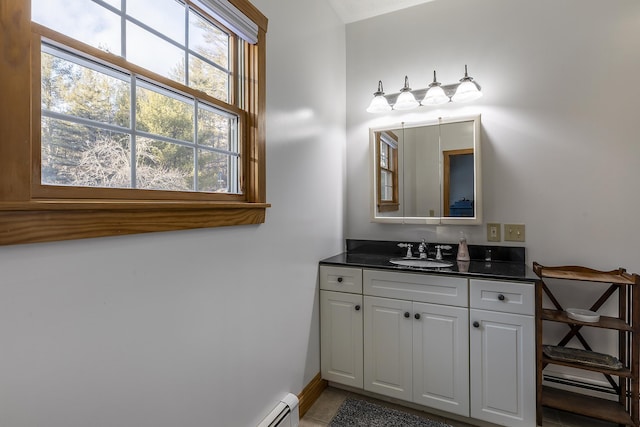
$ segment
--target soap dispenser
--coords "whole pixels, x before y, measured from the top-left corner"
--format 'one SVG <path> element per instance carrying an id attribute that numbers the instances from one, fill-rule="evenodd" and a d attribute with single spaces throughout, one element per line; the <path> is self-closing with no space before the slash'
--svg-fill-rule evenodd
<path id="1" fill-rule="evenodd" d="M 470 259 L 466 238 L 463 232 L 460 232 L 460 236 L 457 255 L 457 260 L 460 261 L 470 261 Z"/>

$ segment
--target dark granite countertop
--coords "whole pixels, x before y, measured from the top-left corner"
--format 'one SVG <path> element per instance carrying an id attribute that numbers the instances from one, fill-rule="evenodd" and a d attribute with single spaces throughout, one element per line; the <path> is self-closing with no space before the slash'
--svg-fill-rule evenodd
<path id="1" fill-rule="evenodd" d="M 397 248 L 397 242 L 376 241 L 348 240 L 346 252 L 321 260 L 319 264 L 353 267 L 381 269 L 410 272 L 422 272 L 432 274 L 457 275 L 473 278 L 482 278 L 533 282 L 539 279 L 524 262 L 524 248 L 518 247 L 507 247 L 468 245 L 472 260 L 468 262 L 457 262 L 454 255 L 457 251 L 457 245 L 450 244 L 452 248 L 450 257 L 445 254 L 444 259 L 453 262 L 453 266 L 445 268 L 421 268 L 400 266 L 390 263 L 389 259 L 404 257 L 404 251 Z M 486 249 L 491 249 L 492 255 L 491 262 L 483 259 L 475 259 L 474 255 L 485 254 Z M 417 243 L 413 248 L 417 248 Z"/>

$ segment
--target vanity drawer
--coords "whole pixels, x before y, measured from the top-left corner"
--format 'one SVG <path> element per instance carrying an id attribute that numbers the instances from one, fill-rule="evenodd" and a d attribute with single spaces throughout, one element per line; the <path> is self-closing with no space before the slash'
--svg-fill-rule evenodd
<path id="1" fill-rule="evenodd" d="M 362 293 L 362 271 L 360 268 L 338 267 L 324 265 L 320 265 L 320 289 L 342 292 L 357 293 Z"/>
<path id="2" fill-rule="evenodd" d="M 535 309 L 535 296 L 533 283 L 520 283 L 501 281 L 470 279 L 470 284 L 469 288 L 470 296 L 470 304 L 471 308 L 528 315 L 534 315 Z"/>
<path id="3" fill-rule="evenodd" d="M 468 307 L 468 282 L 466 278 L 455 277 L 417 273 L 403 273 L 373 270 L 363 270 L 363 279 L 364 294 L 368 295 L 430 303 L 441 304 L 464 307 Z"/>

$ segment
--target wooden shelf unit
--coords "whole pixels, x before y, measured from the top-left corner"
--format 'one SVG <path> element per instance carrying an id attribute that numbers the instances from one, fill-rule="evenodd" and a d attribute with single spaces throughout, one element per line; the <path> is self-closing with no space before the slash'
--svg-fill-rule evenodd
<path id="1" fill-rule="evenodd" d="M 536 285 L 536 340 L 537 362 L 537 424 L 542 425 L 542 407 L 545 406 L 611 422 L 624 426 L 640 427 L 639 363 L 640 359 L 640 276 L 636 274 L 629 274 L 622 268 L 610 271 L 601 271 L 579 266 L 546 267 L 534 262 L 533 269 L 539 279 Z M 619 370 L 576 363 L 547 357 L 543 352 L 543 323 L 547 321 L 567 324 L 569 331 L 556 345 L 564 346 L 575 337 L 582 345 L 585 350 L 592 351 L 591 347 L 579 331 L 583 328 L 599 328 L 617 331 L 618 339 L 618 352 L 617 357 L 624 366 Z M 548 288 L 545 279 L 556 279 L 584 284 L 595 283 L 609 284 L 608 288 L 588 310 L 596 311 L 611 297 L 617 293 L 618 299 L 618 317 L 603 316 L 596 322 L 584 322 L 569 318 L 561 305 Z M 549 364 L 559 365 L 602 373 L 611 385 L 611 389 L 617 396 L 617 401 L 592 396 L 577 392 L 580 386 L 576 386 L 576 392 L 543 386 L 543 370 Z M 554 309 L 543 308 L 542 304 L 545 293 L 554 306 Z"/>

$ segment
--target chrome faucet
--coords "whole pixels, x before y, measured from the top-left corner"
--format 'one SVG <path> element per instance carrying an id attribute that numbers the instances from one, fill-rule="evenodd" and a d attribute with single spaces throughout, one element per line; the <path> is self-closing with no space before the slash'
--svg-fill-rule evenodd
<path id="1" fill-rule="evenodd" d="M 418 247 L 419 257 L 421 259 L 426 259 L 428 255 L 427 253 L 428 247 L 426 242 L 425 239 L 422 239 L 422 240 Z"/>

